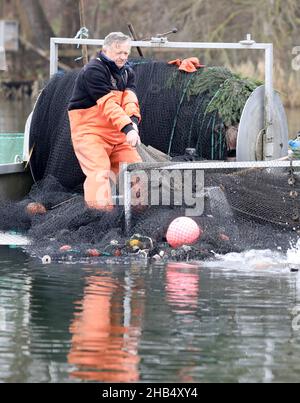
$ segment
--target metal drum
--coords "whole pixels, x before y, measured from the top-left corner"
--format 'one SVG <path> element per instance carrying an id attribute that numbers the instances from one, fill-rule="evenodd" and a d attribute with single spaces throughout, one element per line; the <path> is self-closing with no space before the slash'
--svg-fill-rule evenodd
<path id="1" fill-rule="evenodd" d="M 265 131 L 265 86 L 259 86 L 252 94 L 247 101 L 242 114 L 239 126 L 237 142 L 237 161 L 256 161 L 263 160 L 263 139 Z M 276 159 L 284 157 L 288 155 L 288 128 L 287 117 L 282 102 L 278 93 L 274 90 L 273 123 L 274 142 L 273 145 L 273 158 Z"/>

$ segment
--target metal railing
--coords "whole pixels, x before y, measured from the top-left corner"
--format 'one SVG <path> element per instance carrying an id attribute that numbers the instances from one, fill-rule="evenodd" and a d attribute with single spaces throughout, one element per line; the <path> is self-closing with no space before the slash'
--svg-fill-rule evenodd
<path id="1" fill-rule="evenodd" d="M 264 140 L 264 160 L 273 160 L 274 151 L 273 109 L 274 102 L 273 85 L 273 44 L 269 43 L 257 43 L 251 39 L 251 35 L 248 35 L 246 40 L 243 40 L 237 43 L 213 43 L 191 42 L 171 42 L 162 37 L 155 37 L 150 41 L 132 41 L 132 46 L 142 48 L 184 49 L 218 49 L 247 50 L 251 51 L 261 50 L 265 52 L 265 124 L 266 132 Z M 91 39 L 50 38 L 50 77 L 58 72 L 58 51 L 59 45 L 79 45 L 102 46 L 105 40 Z"/>
<path id="2" fill-rule="evenodd" d="M 272 168 L 288 168 L 292 169 L 296 168 L 300 168 L 300 161 L 290 159 L 285 161 L 281 160 L 246 162 L 191 162 L 163 163 L 158 163 L 156 168 L 154 163 L 150 170 L 169 171 L 198 171 L 225 170 L 252 170 Z M 126 234 L 129 235 L 131 230 L 132 208 L 132 190 L 131 186 L 132 178 L 135 174 L 135 171 L 130 169 L 133 165 L 138 172 L 143 169 L 143 164 L 123 164 L 122 167 L 123 201 L 125 216 L 125 226 Z"/>
<path id="3" fill-rule="evenodd" d="M 4 46 L 1 46 L 0 44 L 0 71 L 5 71 L 7 69 L 6 60 L 6 54 Z"/>

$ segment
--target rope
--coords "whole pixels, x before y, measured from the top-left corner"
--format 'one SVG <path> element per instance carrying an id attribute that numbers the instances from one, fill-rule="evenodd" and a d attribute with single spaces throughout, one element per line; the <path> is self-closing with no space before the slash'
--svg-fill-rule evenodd
<path id="1" fill-rule="evenodd" d="M 75 39 L 88 39 L 89 37 L 89 30 L 85 27 L 81 27 L 80 30 L 79 30 L 74 38 Z M 80 46 L 78 43 L 77 48 L 81 47 Z"/>
<path id="2" fill-rule="evenodd" d="M 89 30 L 85 27 L 81 27 L 74 38 L 75 39 L 88 39 L 89 37 Z M 76 63 L 84 58 L 83 54 L 82 56 L 75 59 Z M 77 46 L 77 50 L 80 46 L 80 45 L 79 43 Z"/>

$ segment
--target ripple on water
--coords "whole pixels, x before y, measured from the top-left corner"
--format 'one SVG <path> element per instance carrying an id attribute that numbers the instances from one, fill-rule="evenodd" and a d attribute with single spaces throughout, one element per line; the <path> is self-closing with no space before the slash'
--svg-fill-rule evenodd
<path id="1" fill-rule="evenodd" d="M 292 309 L 299 301 L 299 276 L 290 273 L 288 258 L 283 253 L 267 251 L 249 251 L 242 254 L 219 256 L 213 261 L 192 264 L 172 263 L 165 266 L 123 266 L 52 265 L 45 267 L 38 262 L 10 252 L 0 258 L 0 292 L 1 306 L 5 307 L 6 323 L 0 332 L 0 380 L 47 382 L 63 381 L 154 382 L 270 382 L 284 380 L 297 381 L 300 362 L 299 336 L 292 328 Z"/>

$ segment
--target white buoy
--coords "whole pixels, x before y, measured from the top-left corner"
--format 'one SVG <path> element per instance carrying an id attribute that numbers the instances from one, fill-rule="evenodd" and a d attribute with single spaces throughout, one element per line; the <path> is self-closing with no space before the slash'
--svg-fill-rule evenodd
<path id="1" fill-rule="evenodd" d="M 49 255 L 45 255 L 44 257 L 43 255 L 42 262 L 44 265 L 49 264 L 51 264 L 52 260 L 50 256 Z"/>

